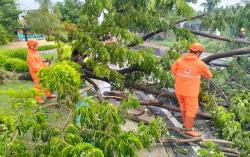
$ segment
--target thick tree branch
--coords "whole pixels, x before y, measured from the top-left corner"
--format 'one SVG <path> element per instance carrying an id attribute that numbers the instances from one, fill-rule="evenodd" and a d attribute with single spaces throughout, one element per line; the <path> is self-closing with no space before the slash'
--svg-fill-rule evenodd
<path id="1" fill-rule="evenodd" d="M 92 84 L 97 94 L 97 98 L 98 98 L 100 102 L 103 102 L 104 100 L 102 96 L 102 94 L 99 88 L 94 81 L 87 77 L 85 77 L 86 80 L 91 84 Z"/>
<path id="2" fill-rule="evenodd" d="M 209 13 L 205 13 L 200 15 L 195 16 L 190 19 L 186 19 L 188 18 L 180 20 L 175 23 L 176 24 L 177 24 L 187 21 L 197 19 L 205 17 L 203 16 L 211 15 Z"/>
<path id="3" fill-rule="evenodd" d="M 140 101 L 141 106 L 142 105 L 149 106 L 154 106 L 162 108 L 173 111 L 178 112 L 180 112 L 180 108 L 178 107 L 172 106 L 174 105 L 163 104 L 157 99 L 153 99 L 155 100 Z M 104 95 L 106 96 L 103 98 L 110 99 L 115 99 L 120 100 L 127 99 L 127 96 L 122 94 L 122 93 L 109 92 L 105 92 Z M 198 112 L 197 115 L 200 117 L 207 119 L 211 119 L 212 117 L 213 116 L 209 113 L 202 112 Z"/>
<path id="4" fill-rule="evenodd" d="M 180 108 L 178 107 L 176 107 L 172 105 L 162 104 L 164 105 L 158 104 L 152 104 L 148 106 L 155 106 L 169 110 L 177 112 L 180 112 Z M 209 119 L 213 118 L 211 117 L 213 116 L 209 113 L 203 112 L 198 112 L 197 115 L 198 116 L 202 118 Z"/>
<path id="5" fill-rule="evenodd" d="M 247 48 L 242 48 L 231 50 L 227 52 L 215 54 L 216 55 L 211 55 L 203 59 L 202 60 L 207 64 L 212 61 L 220 58 L 233 57 L 231 56 L 241 55 L 250 54 L 250 47 L 245 47 Z"/>
<path id="6" fill-rule="evenodd" d="M 129 68 L 124 68 L 117 71 L 118 72 L 121 74 L 125 74 L 134 72 L 139 70 L 139 68 L 135 67 L 127 67 Z"/>
<path id="7" fill-rule="evenodd" d="M 112 83 L 111 82 L 107 77 L 99 77 L 94 74 L 90 71 L 84 68 L 81 68 L 81 72 L 82 71 L 84 76 L 82 77 L 86 77 L 90 78 L 104 81 L 108 83 Z"/>
<path id="8" fill-rule="evenodd" d="M 142 84 L 133 84 L 126 82 L 125 81 L 125 85 L 128 87 L 129 87 L 140 90 L 145 91 L 143 92 L 148 93 L 156 95 L 160 95 L 165 96 L 172 99 L 176 99 L 176 97 L 174 93 L 162 91 L 158 90 L 154 88 L 150 88 Z"/>
<path id="9" fill-rule="evenodd" d="M 145 41 L 150 38 L 157 34 L 158 34 L 164 31 L 163 29 L 158 29 L 160 30 L 157 30 L 153 32 L 149 33 L 142 37 L 143 40 Z"/>
<path id="10" fill-rule="evenodd" d="M 157 30 L 153 32 L 149 33 L 142 37 L 143 40 L 145 41 L 150 38 L 157 34 L 158 34 L 164 31 L 163 29 L 158 29 L 160 30 Z M 204 17 L 205 16 L 210 15 L 208 13 L 204 13 L 206 14 L 199 15 L 191 18 L 190 20 L 192 20 Z M 181 20 L 176 22 L 175 24 L 178 24 L 185 21 L 188 21 L 190 19 L 183 19 Z"/>
<path id="11" fill-rule="evenodd" d="M 194 34 L 197 35 L 210 38 L 223 41 L 231 42 L 242 43 L 246 44 L 250 44 L 250 41 L 239 39 L 233 39 L 225 37 L 223 37 L 211 34 L 204 32 L 197 31 L 193 30 L 190 29 L 189 31 Z"/>
<path id="12" fill-rule="evenodd" d="M 65 129 L 70 121 L 72 116 L 72 110 L 70 109 L 68 116 L 65 123 L 62 127 L 61 129 L 62 131 L 65 130 Z"/>

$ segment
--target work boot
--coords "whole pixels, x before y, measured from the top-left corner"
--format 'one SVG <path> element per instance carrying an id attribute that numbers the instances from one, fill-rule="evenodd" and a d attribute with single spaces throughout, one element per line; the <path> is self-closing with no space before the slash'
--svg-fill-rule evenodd
<path id="1" fill-rule="evenodd" d="M 52 99 L 58 97 L 55 95 L 50 95 L 45 97 L 47 98 L 45 99 Z"/>
<path id="2" fill-rule="evenodd" d="M 185 131 L 185 134 L 195 137 L 200 137 L 201 135 L 201 133 L 197 131 L 194 131 L 193 124 L 195 117 L 187 117 L 186 115 L 185 119 L 184 126 L 186 129 L 193 129 L 189 131 Z"/>
<path id="3" fill-rule="evenodd" d="M 47 100 L 48 99 L 56 98 L 56 95 L 52 95 L 50 91 L 49 90 L 45 90 L 45 95 Z"/>

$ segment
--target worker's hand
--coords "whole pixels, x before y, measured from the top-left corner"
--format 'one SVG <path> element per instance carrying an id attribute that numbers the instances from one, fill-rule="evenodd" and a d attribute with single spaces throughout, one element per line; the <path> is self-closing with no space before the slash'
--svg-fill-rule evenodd
<path id="1" fill-rule="evenodd" d="M 51 63 L 52 62 L 48 59 L 44 59 L 44 62 L 46 66 L 49 66 Z"/>

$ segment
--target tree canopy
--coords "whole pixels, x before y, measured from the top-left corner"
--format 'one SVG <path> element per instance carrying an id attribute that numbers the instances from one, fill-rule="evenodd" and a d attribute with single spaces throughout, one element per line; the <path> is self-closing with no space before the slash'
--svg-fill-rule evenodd
<path id="1" fill-rule="evenodd" d="M 12 36 L 15 28 L 16 28 L 19 26 L 18 21 L 18 16 L 20 13 L 20 11 L 17 7 L 17 3 L 16 5 L 15 0 L 1 0 L 0 3 L 0 32 L 1 30 L 0 39 L 0 46 L 1 44 L 5 44 L 8 42 L 12 40 Z"/>
<path id="2" fill-rule="evenodd" d="M 42 33 L 46 35 L 60 36 L 64 30 L 64 28 L 63 24 L 60 20 L 60 12 L 57 7 L 52 6 L 52 4 L 50 0 L 38 0 L 40 7 L 38 10 L 29 11 L 25 17 L 25 22 L 27 23 L 27 27 L 32 31 L 36 33 Z"/>
<path id="3" fill-rule="evenodd" d="M 84 3 L 79 0 L 64 0 L 63 2 L 59 2 L 56 4 L 60 10 L 62 16 L 62 20 L 65 21 L 69 21 L 76 24 L 79 23 L 80 16 L 80 12 L 83 4 L 81 3 Z"/>

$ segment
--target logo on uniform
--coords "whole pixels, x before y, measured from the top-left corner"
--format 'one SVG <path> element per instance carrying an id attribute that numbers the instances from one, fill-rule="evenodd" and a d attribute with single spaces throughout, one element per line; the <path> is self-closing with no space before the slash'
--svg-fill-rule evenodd
<path id="1" fill-rule="evenodd" d="M 183 73 L 188 75 L 192 74 L 192 72 L 191 68 L 187 67 L 185 68 Z"/>

